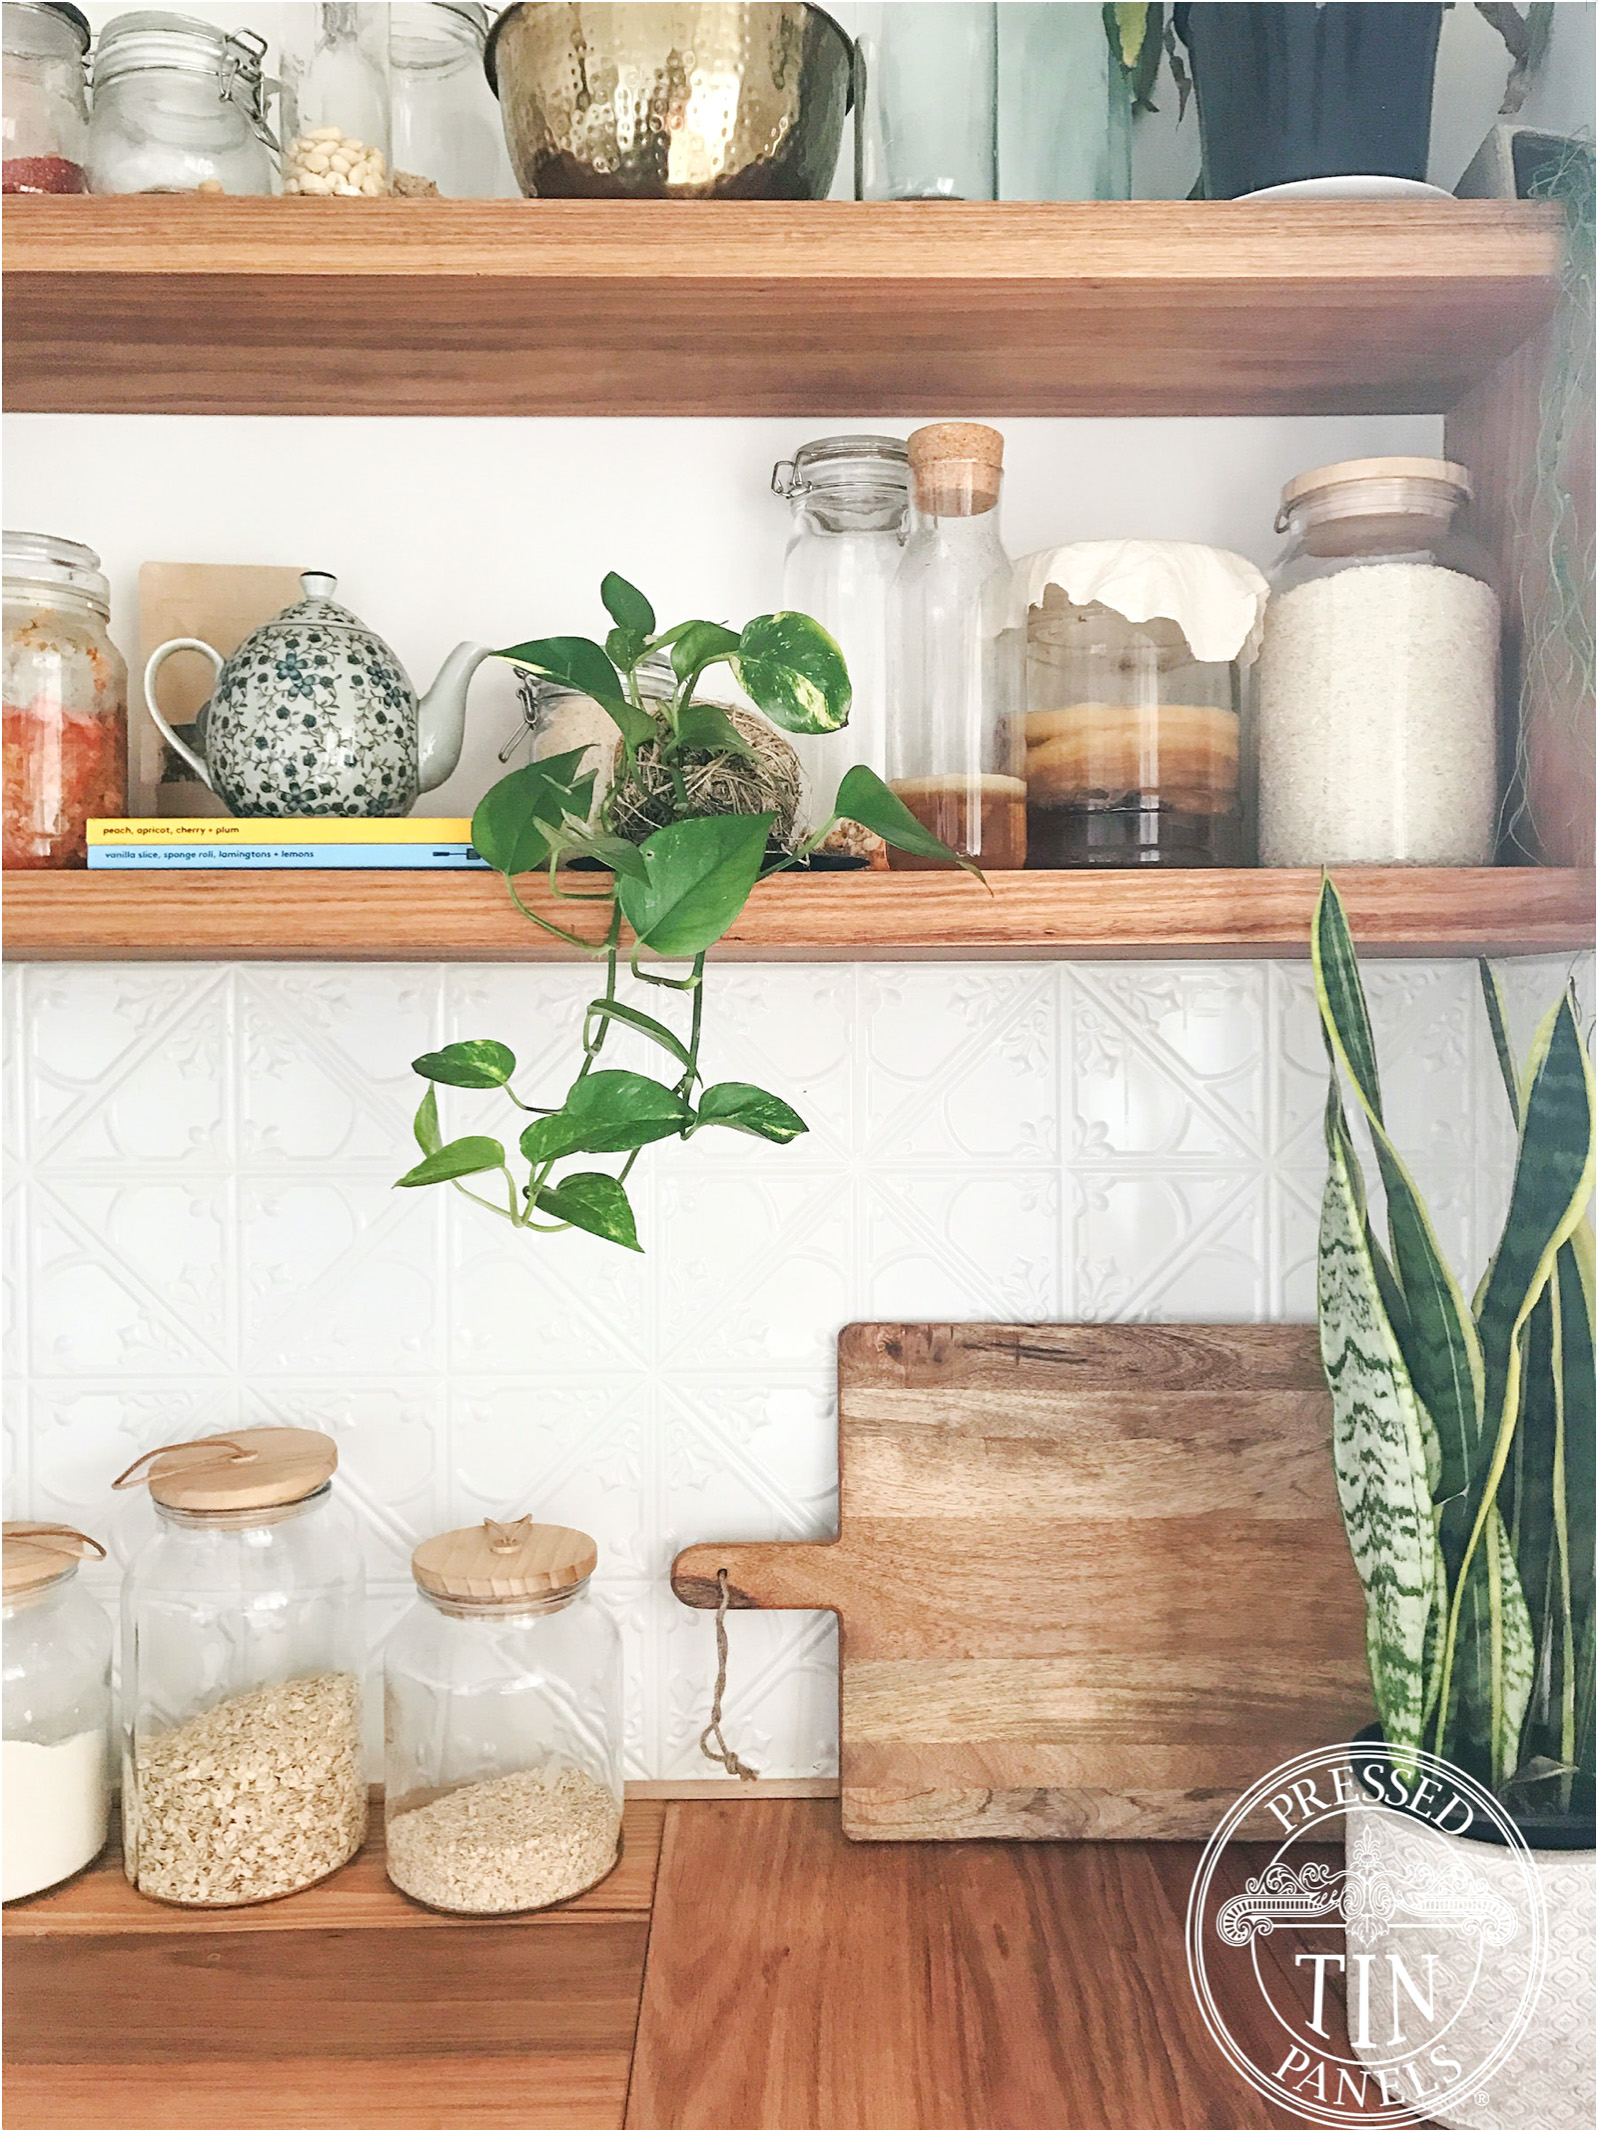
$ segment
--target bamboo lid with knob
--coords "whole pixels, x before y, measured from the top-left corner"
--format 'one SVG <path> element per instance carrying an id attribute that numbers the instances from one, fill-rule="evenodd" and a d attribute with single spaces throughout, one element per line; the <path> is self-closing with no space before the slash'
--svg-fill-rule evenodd
<path id="1" fill-rule="evenodd" d="M 574 1528 L 535 1523 L 526 1516 L 510 1523 L 487 1519 L 481 1524 L 440 1534 L 418 1545 L 412 1557 L 413 1579 L 428 1594 L 464 1603 L 512 1604 L 519 1600 L 539 1600 L 574 1590 L 593 1573 L 599 1557 L 594 1539 Z"/>
<path id="2" fill-rule="evenodd" d="M 9 1598 L 38 1590 L 74 1573 L 83 1559 L 105 1559 L 106 1547 L 72 1527 L 61 1524 L 26 1521 L 6 1521 L 0 1528 L 0 1593 Z"/>
<path id="3" fill-rule="evenodd" d="M 338 1449 L 332 1438 L 312 1428 L 262 1427 L 231 1430 L 224 1434 L 171 1445 L 144 1454 L 113 1482 L 114 1490 L 147 1483 L 152 1498 L 164 1506 L 194 1512 L 217 1512 L 287 1506 L 313 1495 L 329 1482 L 338 1465 Z"/>
<path id="4" fill-rule="evenodd" d="M 917 507 L 925 514 L 939 516 L 977 516 L 996 507 L 1002 480 L 1004 441 L 1001 433 L 985 425 L 965 422 L 941 422 L 923 426 L 911 434 L 907 446 Z"/>

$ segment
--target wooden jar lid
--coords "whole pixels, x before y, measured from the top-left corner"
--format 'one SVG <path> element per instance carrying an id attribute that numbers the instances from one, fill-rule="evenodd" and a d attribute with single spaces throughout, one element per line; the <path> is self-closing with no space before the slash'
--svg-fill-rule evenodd
<path id="1" fill-rule="evenodd" d="M 339 1462 L 336 1443 L 318 1430 L 283 1427 L 235 1429 L 213 1437 L 168 1446 L 142 1456 L 112 1484 L 118 1489 L 146 1482 L 153 1498 L 165 1506 L 188 1511 L 227 1511 L 290 1505 L 316 1492 L 330 1480 Z"/>
<path id="2" fill-rule="evenodd" d="M 942 516 L 976 516 L 993 508 L 998 500 L 1002 476 L 1004 441 L 1001 433 L 981 423 L 943 422 L 923 426 L 911 434 L 907 446 L 918 507 L 927 514 Z"/>
<path id="3" fill-rule="evenodd" d="M 1473 482 L 1469 470 L 1464 465 L 1439 458 L 1415 456 L 1386 456 L 1338 462 L 1304 472 L 1285 484 L 1281 498 L 1284 510 L 1309 495 L 1350 482 L 1384 479 L 1427 480 L 1456 489 L 1465 501 L 1473 496 Z"/>
<path id="4" fill-rule="evenodd" d="M 417 1547 L 412 1558 L 413 1575 L 419 1587 L 432 1595 L 467 1603 L 506 1604 L 521 1599 L 542 1599 L 574 1588 L 589 1578 L 598 1562 L 597 1546 L 591 1537 L 577 1529 L 536 1523 L 527 1516 L 509 1524 L 487 1519 L 481 1524 L 436 1535 Z"/>
<path id="5" fill-rule="evenodd" d="M 81 1560 L 87 1558 L 104 1559 L 106 1549 L 98 1542 L 68 1525 L 8 1520 L 0 1528 L 0 1592 L 9 1597 L 36 1590 L 75 1572 Z"/>

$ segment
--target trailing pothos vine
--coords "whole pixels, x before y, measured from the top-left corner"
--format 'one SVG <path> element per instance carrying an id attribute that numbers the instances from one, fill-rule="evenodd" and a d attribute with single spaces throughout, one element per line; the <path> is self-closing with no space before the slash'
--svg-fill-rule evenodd
<path id="1" fill-rule="evenodd" d="M 550 757 L 510 773 L 488 792 L 472 818 L 473 847 L 504 879 L 512 902 L 527 922 L 605 964 L 604 989 L 585 1009 L 577 1075 L 554 1107 L 524 1100 L 513 1085 L 516 1055 L 496 1038 L 461 1040 L 412 1061 L 427 1087 L 413 1125 L 424 1158 L 399 1180 L 401 1188 L 447 1183 L 517 1228 L 546 1234 L 575 1227 L 635 1251 L 641 1247 L 626 1184 L 644 1146 L 717 1126 L 786 1144 L 807 1128 L 782 1098 L 743 1081 L 703 1084 L 699 1066 L 706 952 L 732 926 L 756 884 L 806 859 L 841 820 L 851 820 L 907 852 L 971 866 L 929 832 L 871 769 L 857 764 L 841 779 L 834 814 L 787 850 L 770 847 L 774 813 L 696 813 L 683 769 L 716 754 L 747 758 L 754 752 L 726 709 L 694 699 L 706 670 L 723 664 L 773 725 L 797 734 L 833 733 L 846 725 L 852 692 L 843 655 L 820 623 L 794 611 L 759 616 L 739 632 L 698 619 L 658 632 L 652 605 L 638 589 L 611 572 L 600 591 L 613 625 L 603 642 L 563 636 L 521 643 L 495 655 L 596 701 L 618 728 L 617 763 L 596 808 L 592 747 Z M 516 1142 L 524 1176 L 499 1138 L 480 1134 L 444 1139 L 436 1086 L 498 1092 L 528 1118 Z M 636 843 L 616 833 L 618 806 L 636 785 L 641 752 L 668 787 L 672 818 Z M 579 932 L 527 904 L 518 878 L 542 870 L 557 901 L 595 905 L 603 929 Z M 683 997 L 686 1032 L 618 995 L 624 924 L 632 934 L 626 967 L 638 984 Z M 618 1025 L 651 1042 L 670 1063 L 659 1077 L 602 1065 L 606 1041 Z M 641 665 L 668 652 L 674 684 L 666 701 L 646 701 L 638 681 Z M 644 967 L 643 955 L 690 965 L 684 976 Z M 622 1157 L 616 1172 L 587 1165 L 595 1157 Z"/>

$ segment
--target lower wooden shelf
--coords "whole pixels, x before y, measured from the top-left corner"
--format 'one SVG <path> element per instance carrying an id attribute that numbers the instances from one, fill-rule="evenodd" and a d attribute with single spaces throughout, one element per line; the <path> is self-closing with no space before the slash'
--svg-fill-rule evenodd
<path id="1" fill-rule="evenodd" d="M 1304 957 L 1320 875 L 1314 870 L 1257 870 L 1153 873 L 1020 872 L 992 874 L 988 887 L 961 874 L 869 872 L 782 877 L 759 887 L 716 953 L 745 960 L 836 960 Z M 10 959 L 58 961 L 133 960 L 542 961 L 574 958 L 576 952 L 518 916 L 498 879 L 480 874 L 354 874 L 285 872 L 154 877 L 106 873 L 9 873 L 4 878 L 4 953 Z M 1335 871 L 1361 949 L 1389 956 L 1511 955 L 1581 949 L 1594 941 L 1594 882 L 1591 873 L 1556 869 L 1339 868 Z M 585 912 L 531 881 L 523 888 L 530 905 L 578 930 Z"/>

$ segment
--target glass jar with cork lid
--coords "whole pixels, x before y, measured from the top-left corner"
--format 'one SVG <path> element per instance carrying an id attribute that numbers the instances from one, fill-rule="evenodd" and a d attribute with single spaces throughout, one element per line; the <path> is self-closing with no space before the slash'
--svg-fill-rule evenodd
<path id="1" fill-rule="evenodd" d="M 3 1738 L 0 1742 L 0 1899 L 9 1902 L 59 1883 L 93 1862 L 106 1840 L 109 1800 L 111 1626 L 104 1608 L 76 1580 L 83 1559 L 104 1558 L 104 1547 L 68 1525 L 6 1521 L 0 1540 L 0 1583 L 3 1587 Z"/>
<path id="2" fill-rule="evenodd" d="M 1017 610 L 1012 568 L 1000 541 L 998 507 L 1002 479 L 1003 437 L 992 428 L 970 423 L 937 423 L 916 430 L 908 441 L 911 481 L 910 532 L 889 597 L 887 780 L 910 811 L 944 842 L 986 870 L 1020 868 L 1026 861 L 1024 612 Z M 889 850 L 891 867 L 925 869 L 945 862 Z"/>
<path id="3" fill-rule="evenodd" d="M 226 1907 L 278 1898 L 327 1877 L 357 1852 L 365 1835 L 367 1795 L 361 1738 L 364 1576 L 357 1533 L 332 1492 L 338 1452 L 331 1438 L 311 1428 L 257 1427 L 158 1449 L 138 1459 L 114 1485 L 148 1484 L 157 1528 L 130 1563 L 121 1597 L 124 1869 L 139 1892 L 181 1905 Z"/>
<path id="4" fill-rule="evenodd" d="M 1016 568 L 1019 594 L 1028 616 L 1027 788 L 1029 865 L 1036 867 L 1229 867 L 1250 861 L 1246 676 L 1259 645 L 1269 591 L 1265 577 L 1241 555 L 1192 543 L 1137 540 L 1074 543 L 1025 558 Z"/>
<path id="5" fill-rule="evenodd" d="M 459 1913 L 504 1914 L 540 1908 L 583 1892 L 606 1876 L 618 1859 L 622 1817 L 620 1640 L 614 1624 L 588 1593 L 598 1550 L 586 1533 L 525 1518 L 441 1533 L 417 1548 L 412 1561 L 420 1601 L 400 1620 L 385 1648 L 385 1815 L 388 1876 L 401 1891 L 433 1908 Z"/>

